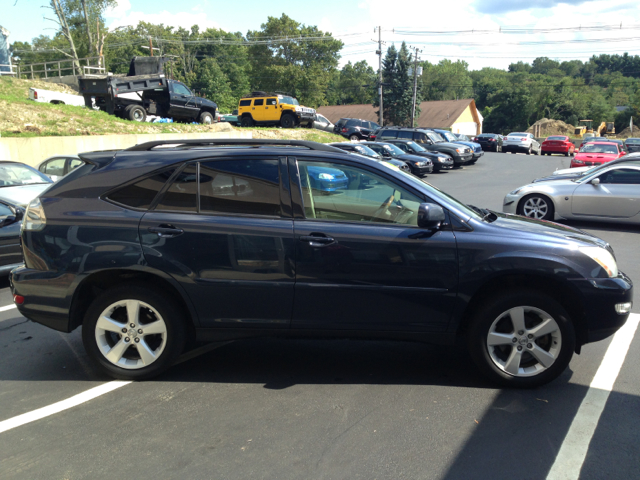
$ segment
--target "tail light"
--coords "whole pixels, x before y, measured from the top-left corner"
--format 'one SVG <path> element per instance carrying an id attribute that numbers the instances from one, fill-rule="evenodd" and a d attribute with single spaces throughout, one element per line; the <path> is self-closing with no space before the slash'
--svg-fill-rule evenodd
<path id="1" fill-rule="evenodd" d="M 490 138 L 489 140 L 490 142 L 494 142 L 496 140 L 494 138 Z"/>
<path id="2" fill-rule="evenodd" d="M 523 141 L 523 142 L 527 141 L 527 138 L 522 138 L 521 141 Z"/>
<path id="3" fill-rule="evenodd" d="M 20 295 L 14 294 L 14 301 L 17 305 L 21 305 L 24 304 L 24 297 Z"/>
<path id="4" fill-rule="evenodd" d="M 369 138 L 372 140 L 375 140 L 376 139 L 376 135 L 372 134 Z"/>
<path id="5" fill-rule="evenodd" d="M 478 142 L 478 138 L 476 137 L 474 137 L 472 141 L 474 142 Z"/>
<path id="6" fill-rule="evenodd" d="M 349 130 L 346 128 L 342 128 L 342 132 L 345 133 Z"/>
<path id="7" fill-rule="evenodd" d="M 38 99 L 38 95 L 37 91 L 34 91 L 34 99 Z"/>

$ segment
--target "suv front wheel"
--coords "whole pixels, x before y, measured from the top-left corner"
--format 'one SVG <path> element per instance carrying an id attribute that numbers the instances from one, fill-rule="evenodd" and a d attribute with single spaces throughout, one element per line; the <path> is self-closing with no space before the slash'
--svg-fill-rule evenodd
<path id="1" fill-rule="evenodd" d="M 545 294 L 527 290 L 510 290 L 490 300 L 472 317 L 467 339 L 471 356 L 482 372 L 490 379 L 497 383 L 507 386 L 527 388 L 536 387 L 547 383 L 558 377 L 567 368 L 575 349 L 575 331 L 569 316 L 562 306 L 552 298 Z"/>
<path id="2" fill-rule="evenodd" d="M 93 301 L 85 316 L 82 329 L 83 342 L 88 355 L 103 372 L 115 378 L 129 380 L 141 380 L 155 376 L 171 366 L 183 350 L 185 343 L 185 319 L 179 308 L 170 298 L 155 291 L 134 284 L 130 284 L 108 290 Z"/>

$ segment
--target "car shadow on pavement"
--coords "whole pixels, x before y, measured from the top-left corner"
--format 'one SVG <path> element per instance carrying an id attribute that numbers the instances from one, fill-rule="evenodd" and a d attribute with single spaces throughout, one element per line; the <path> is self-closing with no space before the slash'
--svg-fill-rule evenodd
<path id="1" fill-rule="evenodd" d="M 493 389 L 497 386 L 486 380 L 477 369 L 464 348 L 457 346 L 441 346 L 410 342 L 347 340 L 292 340 L 272 338 L 264 339 L 239 340 L 175 366 L 156 380 L 163 381 L 233 383 L 255 383 L 264 384 L 264 388 L 281 390 L 299 384 L 318 384 L 435 385 Z M 565 383 L 560 378 L 557 383 Z"/>
<path id="2" fill-rule="evenodd" d="M 482 480 L 489 478 L 496 480 L 527 479 L 546 479 L 555 460 L 573 420 L 587 391 L 588 386 L 573 384 L 566 385 L 555 383 L 532 391 L 502 390 L 482 418 L 477 419 L 477 428 L 457 454 L 443 479 L 448 480 Z M 637 420 L 630 422 L 628 417 L 630 412 L 640 412 L 640 396 L 611 392 L 588 448 L 586 457 L 579 475 L 580 480 L 611 478 L 640 478 L 640 464 L 638 460 L 638 445 Z M 574 466 L 561 464 L 568 473 L 565 478 L 579 478 L 571 470 Z"/>
<path id="3" fill-rule="evenodd" d="M 622 224 L 599 222 L 590 222 L 571 220 L 563 220 L 559 223 L 582 230 L 607 231 L 621 233 L 631 233 L 640 234 L 640 225 Z"/>

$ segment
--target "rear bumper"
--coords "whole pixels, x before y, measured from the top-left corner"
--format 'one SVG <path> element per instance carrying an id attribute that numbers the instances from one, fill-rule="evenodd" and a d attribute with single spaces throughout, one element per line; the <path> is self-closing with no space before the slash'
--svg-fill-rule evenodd
<path id="1" fill-rule="evenodd" d="M 504 145 L 503 143 L 502 150 L 504 152 L 521 152 L 523 153 L 528 152 L 529 148 L 533 148 L 529 145 Z"/>
<path id="2" fill-rule="evenodd" d="M 625 324 L 630 314 L 617 314 L 615 308 L 616 304 L 633 302 L 633 283 L 622 271 L 617 278 L 577 279 L 571 281 L 580 292 L 584 300 L 584 318 L 586 329 L 586 338 L 582 339 L 584 343 L 592 343 L 606 338 L 612 335 Z"/>
<path id="3" fill-rule="evenodd" d="M 33 321 L 62 332 L 71 332 L 69 310 L 70 312 L 71 298 L 67 293 L 75 276 L 48 271 L 34 270 L 21 266 L 11 271 L 9 278 L 12 294 L 18 294 L 24 297 L 26 301 L 21 305 L 16 305 L 19 312 L 27 318 Z"/>
<path id="4" fill-rule="evenodd" d="M 541 147 L 541 151 L 544 153 L 560 153 L 564 154 L 570 151 L 572 147 L 554 146 L 543 145 Z"/>
<path id="5" fill-rule="evenodd" d="M 481 149 L 484 151 L 497 151 L 498 144 L 495 142 L 491 143 L 481 144 Z"/>

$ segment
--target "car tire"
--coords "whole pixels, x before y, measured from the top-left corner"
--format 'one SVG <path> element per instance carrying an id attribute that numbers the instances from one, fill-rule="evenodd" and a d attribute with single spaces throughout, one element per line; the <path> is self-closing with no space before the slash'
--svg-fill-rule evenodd
<path id="1" fill-rule="evenodd" d="M 470 320 L 467 336 L 467 344 L 471 357 L 484 375 L 494 382 L 504 386 L 523 388 L 534 388 L 545 384 L 560 376 L 569 364 L 575 350 L 576 338 L 574 326 L 567 312 L 555 299 L 543 293 L 528 289 L 516 289 L 503 292 L 491 298 L 480 307 Z"/>
<path id="2" fill-rule="evenodd" d="M 518 214 L 526 217 L 541 220 L 554 220 L 554 205 L 551 199 L 545 195 L 539 194 L 530 194 L 521 199 L 518 205 Z"/>
<path id="3" fill-rule="evenodd" d="M 281 118 L 280 123 L 283 128 L 294 128 L 295 126 L 295 120 L 292 114 L 283 114 Z"/>
<path id="4" fill-rule="evenodd" d="M 144 122 L 146 119 L 146 112 L 142 106 L 136 105 L 128 105 L 125 110 L 126 117 L 131 121 L 140 122 Z"/>
<path id="5" fill-rule="evenodd" d="M 142 380 L 156 376 L 171 366 L 183 350 L 186 342 L 186 319 L 180 307 L 166 294 L 135 284 L 126 284 L 105 291 L 91 303 L 85 315 L 82 327 L 82 340 L 88 355 L 101 371 L 114 378 L 126 380 Z"/>
<path id="6" fill-rule="evenodd" d="M 209 112 L 202 112 L 199 117 L 199 123 L 204 124 L 210 124 L 214 123 L 214 119 L 213 115 Z"/>
<path id="7" fill-rule="evenodd" d="M 241 118 L 241 126 L 246 128 L 254 126 L 254 122 L 255 123 L 253 119 L 250 115 L 246 115 Z"/>
<path id="8" fill-rule="evenodd" d="M 349 136 L 349 140 L 352 141 L 359 141 L 360 139 L 359 135 L 353 134 Z"/>
<path id="9" fill-rule="evenodd" d="M 530 146 L 526 153 L 527 155 L 531 155 L 532 151 L 532 147 Z"/>

